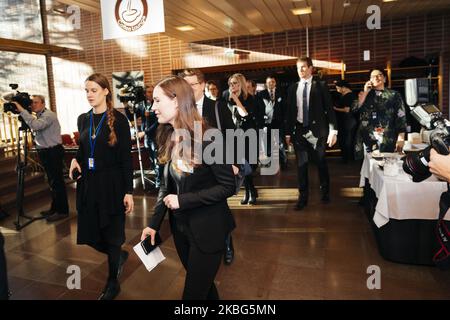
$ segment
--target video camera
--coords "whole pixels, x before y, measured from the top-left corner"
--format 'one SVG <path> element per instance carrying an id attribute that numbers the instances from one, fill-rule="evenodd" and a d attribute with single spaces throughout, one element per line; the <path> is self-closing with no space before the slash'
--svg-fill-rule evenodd
<path id="1" fill-rule="evenodd" d="M 428 95 L 428 84 L 427 79 L 409 79 L 405 81 L 405 88 L 406 102 L 410 107 L 412 116 L 429 132 L 429 140 L 423 142 L 427 142 L 430 146 L 420 152 L 407 154 L 404 159 L 403 166 L 404 171 L 412 176 L 414 182 L 419 182 L 424 180 L 431 176 L 428 166 L 430 159 L 430 152 L 432 148 L 440 154 L 445 155 L 449 154 L 450 138 L 450 121 L 444 118 L 441 112 L 435 105 L 426 103 Z"/>
<path id="2" fill-rule="evenodd" d="M 119 98 L 120 102 L 124 103 L 126 102 L 130 102 L 134 105 L 136 105 L 142 102 L 146 101 L 145 91 L 145 87 L 136 85 L 132 82 L 131 82 L 124 84 L 120 89 L 119 94 Z"/>
<path id="3" fill-rule="evenodd" d="M 20 92 L 17 90 L 18 86 L 18 84 L 9 84 L 9 87 L 16 92 L 12 93 L 5 94 L 2 98 L 6 101 L 3 106 L 3 110 L 6 114 L 6 112 L 11 112 L 14 114 L 20 114 L 20 113 L 16 106 L 13 102 L 17 102 L 18 103 L 25 109 L 29 112 L 31 113 L 32 112 L 31 108 L 32 102 L 32 100 L 29 94 L 25 92 Z"/>

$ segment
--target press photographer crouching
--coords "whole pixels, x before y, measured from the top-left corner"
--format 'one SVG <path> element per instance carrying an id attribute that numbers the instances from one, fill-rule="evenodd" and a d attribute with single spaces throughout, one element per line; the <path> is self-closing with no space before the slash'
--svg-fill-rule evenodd
<path id="1" fill-rule="evenodd" d="M 64 149 L 62 145 L 61 130 L 59 122 L 55 113 L 45 107 L 45 97 L 41 95 L 34 95 L 32 98 L 31 111 L 36 113 L 36 118 L 17 101 L 11 101 L 16 107 L 24 122 L 30 127 L 34 134 L 34 142 L 42 164 L 46 173 L 51 192 L 52 201 L 50 209 L 42 212 L 41 215 L 45 216 L 48 222 L 56 221 L 68 217 L 69 210 L 66 189 L 63 174 L 63 167 Z"/>

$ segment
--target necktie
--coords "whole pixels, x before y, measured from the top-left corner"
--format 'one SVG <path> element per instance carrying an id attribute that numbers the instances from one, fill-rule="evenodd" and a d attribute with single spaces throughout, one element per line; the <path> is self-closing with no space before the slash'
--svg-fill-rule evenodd
<path id="1" fill-rule="evenodd" d="M 307 88 L 308 82 L 304 82 L 303 97 L 302 103 L 303 117 L 303 127 L 308 127 L 309 125 L 309 109 L 307 103 L 307 92 L 308 92 Z"/>
<path id="2" fill-rule="evenodd" d="M 272 90 L 270 90 L 270 97 L 271 101 L 274 101 L 275 99 L 274 91 Z"/>

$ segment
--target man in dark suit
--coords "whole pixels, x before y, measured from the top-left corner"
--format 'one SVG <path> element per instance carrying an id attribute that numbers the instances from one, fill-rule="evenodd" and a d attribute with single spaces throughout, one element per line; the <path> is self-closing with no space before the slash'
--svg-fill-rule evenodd
<path id="1" fill-rule="evenodd" d="M 271 135 L 271 129 L 279 129 L 279 137 L 284 137 L 283 129 L 285 106 L 285 97 L 276 86 L 276 80 L 274 76 L 268 76 L 266 79 L 266 89 L 257 93 L 257 96 L 264 102 L 261 106 L 265 109 L 259 111 L 263 118 L 262 128 L 267 128 L 267 143 L 265 147 L 266 156 L 271 157 L 270 143 Z M 278 142 L 280 151 L 279 153 L 280 167 L 285 169 L 287 162 L 287 158 L 283 143 L 281 138 Z"/>
<path id="2" fill-rule="evenodd" d="M 215 109 L 216 101 L 215 101 L 205 96 L 205 88 L 206 84 L 205 80 L 204 75 L 199 69 L 186 69 L 179 75 L 182 77 L 190 84 L 193 90 L 196 101 L 197 109 L 202 116 L 207 122 L 210 126 L 214 128 L 218 128 Z M 234 124 L 232 120 L 231 114 L 226 106 L 222 101 L 218 101 L 218 109 L 219 113 L 220 123 L 221 130 L 230 129 L 234 129 Z"/>
<path id="3" fill-rule="evenodd" d="M 296 207 L 297 210 L 301 210 L 307 205 L 308 199 L 308 149 L 312 149 L 317 157 L 320 183 L 321 200 L 324 204 L 330 202 L 330 185 L 328 169 L 325 156 L 326 146 L 332 147 L 337 141 L 336 119 L 327 85 L 319 80 L 312 77 L 313 69 L 313 64 L 311 58 L 307 57 L 300 57 L 297 62 L 297 71 L 301 80 L 288 88 L 287 108 L 285 116 L 286 140 L 289 144 L 292 136 L 295 150 L 298 170 L 298 186 L 300 195 Z"/>
<path id="4" fill-rule="evenodd" d="M 190 84 L 193 90 L 197 108 L 199 112 L 209 125 L 214 128 L 219 128 L 216 115 L 216 101 L 219 115 L 220 127 L 223 132 L 227 129 L 234 129 L 234 125 L 231 114 L 224 101 L 221 100 L 215 101 L 205 96 L 205 87 L 206 85 L 204 75 L 202 71 L 198 69 L 187 69 L 180 73 L 179 75 Z M 231 264 L 234 258 L 234 249 L 231 234 L 231 232 L 227 239 L 224 260 L 227 265 Z"/>

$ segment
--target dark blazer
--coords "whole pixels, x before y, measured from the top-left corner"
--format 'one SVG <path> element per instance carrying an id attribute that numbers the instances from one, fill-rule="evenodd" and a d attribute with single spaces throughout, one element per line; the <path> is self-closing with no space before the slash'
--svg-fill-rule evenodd
<path id="1" fill-rule="evenodd" d="M 278 128 L 278 129 L 282 127 L 284 122 L 284 114 L 286 107 L 286 97 L 282 94 L 280 90 L 276 88 L 275 91 L 275 99 L 274 112 L 271 125 L 274 128 Z M 257 97 L 264 101 L 265 100 L 270 101 L 270 95 L 268 89 L 266 89 L 257 93 Z M 259 111 L 264 117 L 265 113 L 265 104 L 264 102 L 260 105 L 263 109 Z"/>
<path id="2" fill-rule="evenodd" d="M 237 110 L 235 110 L 235 116 L 238 120 L 235 126 L 233 121 L 234 128 L 240 128 L 244 130 L 244 131 L 251 128 L 256 130 L 257 126 L 257 112 L 255 104 L 255 98 L 249 94 L 245 100 L 242 93 L 239 97 L 239 99 L 244 107 L 247 109 L 248 115 L 244 117 L 240 116 Z M 231 100 L 229 90 L 224 90 L 222 97 L 222 103 L 226 103 L 226 109 L 230 115 L 233 120 L 233 115 L 228 107 L 228 103 L 234 106 L 235 102 Z"/>
<path id="3" fill-rule="evenodd" d="M 215 101 L 205 96 L 204 97 L 202 113 L 202 116 L 207 122 L 210 126 L 214 128 L 218 128 L 216 117 L 215 109 L 216 101 L 218 104 L 218 110 L 219 118 L 222 130 L 230 129 L 234 129 L 234 124 L 230 113 L 225 103 L 221 100 Z"/>
<path id="4" fill-rule="evenodd" d="M 167 208 L 163 201 L 164 197 L 170 194 L 177 194 L 177 187 L 169 183 L 169 168 L 172 162 L 168 162 L 164 167 L 164 173 L 154 211 L 154 214 L 149 225 L 152 229 L 159 230 L 164 217 L 167 211 L 169 212 L 170 226 L 174 228 L 174 215 L 182 215 L 187 217 L 189 226 L 192 232 L 196 244 L 199 249 L 206 253 L 214 253 L 224 249 L 226 236 L 235 228 L 235 222 L 227 203 L 227 198 L 235 194 L 235 179 L 231 165 L 219 164 L 208 165 L 204 164 L 199 167 L 195 168 L 193 174 L 183 174 L 178 197 L 180 208 L 173 211 Z"/>
<path id="5" fill-rule="evenodd" d="M 335 113 L 332 107 L 332 100 L 326 83 L 319 80 L 320 79 L 313 78 L 310 92 L 309 115 L 310 118 L 309 123 L 310 128 L 314 136 L 321 138 L 328 136 L 329 130 L 329 124 L 332 124 L 334 129 L 337 129 L 337 125 Z M 286 135 L 293 135 L 297 119 L 298 108 L 297 107 L 297 99 L 296 95 L 299 84 L 297 81 L 288 88 L 287 106 L 285 116 L 284 115 L 285 121 Z"/>

